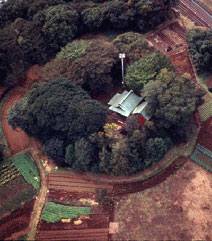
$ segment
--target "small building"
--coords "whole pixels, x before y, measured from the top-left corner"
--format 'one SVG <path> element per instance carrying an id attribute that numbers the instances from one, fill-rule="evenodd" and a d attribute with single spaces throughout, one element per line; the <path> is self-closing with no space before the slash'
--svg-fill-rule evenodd
<path id="1" fill-rule="evenodd" d="M 148 120 L 149 120 L 153 117 L 152 116 L 148 116 L 145 111 L 145 110 L 148 105 L 148 104 L 145 100 L 144 102 L 144 98 L 142 97 L 137 96 L 132 90 L 128 91 L 125 90 L 122 94 L 117 93 L 108 103 L 108 105 L 110 105 L 109 109 L 125 117 L 127 117 L 131 114 L 136 114 L 137 117 L 140 123 L 143 124 Z"/>

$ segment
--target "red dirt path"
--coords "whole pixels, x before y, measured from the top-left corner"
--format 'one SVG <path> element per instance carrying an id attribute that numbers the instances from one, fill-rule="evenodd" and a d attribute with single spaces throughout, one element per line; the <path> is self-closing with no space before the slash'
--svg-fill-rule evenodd
<path id="1" fill-rule="evenodd" d="M 7 116 L 8 109 L 12 107 L 15 103 L 16 102 L 22 98 L 23 98 L 26 92 L 25 91 L 21 89 L 16 88 L 12 90 L 4 101 L 1 118 L 2 118 L 2 123 L 3 131 L 7 141 L 8 146 L 13 154 L 25 149 L 25 148 L 29 147 L 30 142 L 30 138 L 22 131 L 19 129 L 13 130 L 11 126 L 8 123 L 6 118 Z"/>

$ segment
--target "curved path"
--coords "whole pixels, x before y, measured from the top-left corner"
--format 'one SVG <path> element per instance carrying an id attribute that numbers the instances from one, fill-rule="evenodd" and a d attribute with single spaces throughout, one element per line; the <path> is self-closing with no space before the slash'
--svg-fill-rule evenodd
<path id="1" fill-rule="evenodd" d="M 13 107 L 16 102 L 23 98 L 26 93 L 26 90 L 21 88 L 13 88 L 3 100 L 3 104 L 1 116 L 2 124 L 3 131 L 7 141 L 8 146 L 14 156 L 15 152 L 16 153 L 21 151 L 29 147 L 30 142 L 30 138 L 22 131 L 18 128 L 14 131 L 11 126 L 8 124 L 7 120 L 8 110 L 12 107 Z"/>

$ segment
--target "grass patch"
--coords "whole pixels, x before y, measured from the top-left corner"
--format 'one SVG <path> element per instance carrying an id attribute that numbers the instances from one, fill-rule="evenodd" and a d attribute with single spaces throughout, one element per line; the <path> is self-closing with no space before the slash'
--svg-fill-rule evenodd
<path id="1" fill-rule="evenodd" d="M 26 181 L 30 184 L 36 189 L 40 189 L 40 178 L 38 170 L 34 162 L 34 161 L 28 152 L 26 152 L 22 154 L 14 157 L 12 158 L 12 162 L 13 162 L 15 166 L 23 176 Z"/>
<path id="2" fill-rule="evenodd" d="M 53 202 L 47 202 L 44 209 L 42 214 L 41 219 L 50 223 L 54 223 L 60 221 L 61 218 L 70 219 L 77 217 L 80 215 L 89 215 L 91 211 L 91 207 L 78 207 L 74 206 L 74 207 L 57 204 Z"/>

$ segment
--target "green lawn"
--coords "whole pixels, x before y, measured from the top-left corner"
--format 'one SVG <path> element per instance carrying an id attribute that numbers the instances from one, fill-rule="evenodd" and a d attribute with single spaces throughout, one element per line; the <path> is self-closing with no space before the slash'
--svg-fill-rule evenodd
<path id="1" fill-rule="evenodd" d="M 44 209 L 42 214 L 41 219 L 50 223 L 54 223 L 60 221 L 60 219 L 64 218 L 67 219 L 71 219 L 76 217 L 80 215 L 89 215 L 91 211 L 91 207 L 78 207 L 74 206 L 74 207 L 57 204 L 53 202 L 47 202 Z"/>
<path id="2" fill-rule="evenodd" d="M 14 157 L 12 158 L 12 162 L 13 162 L 15 166 L 19 171 L 26 181 L 30 184 L 36 189 L 40 189 L 40 178 L 38 170 L 34 162 L 34 161 L 28 152 L 26 152 L 22 154 Z"/>

